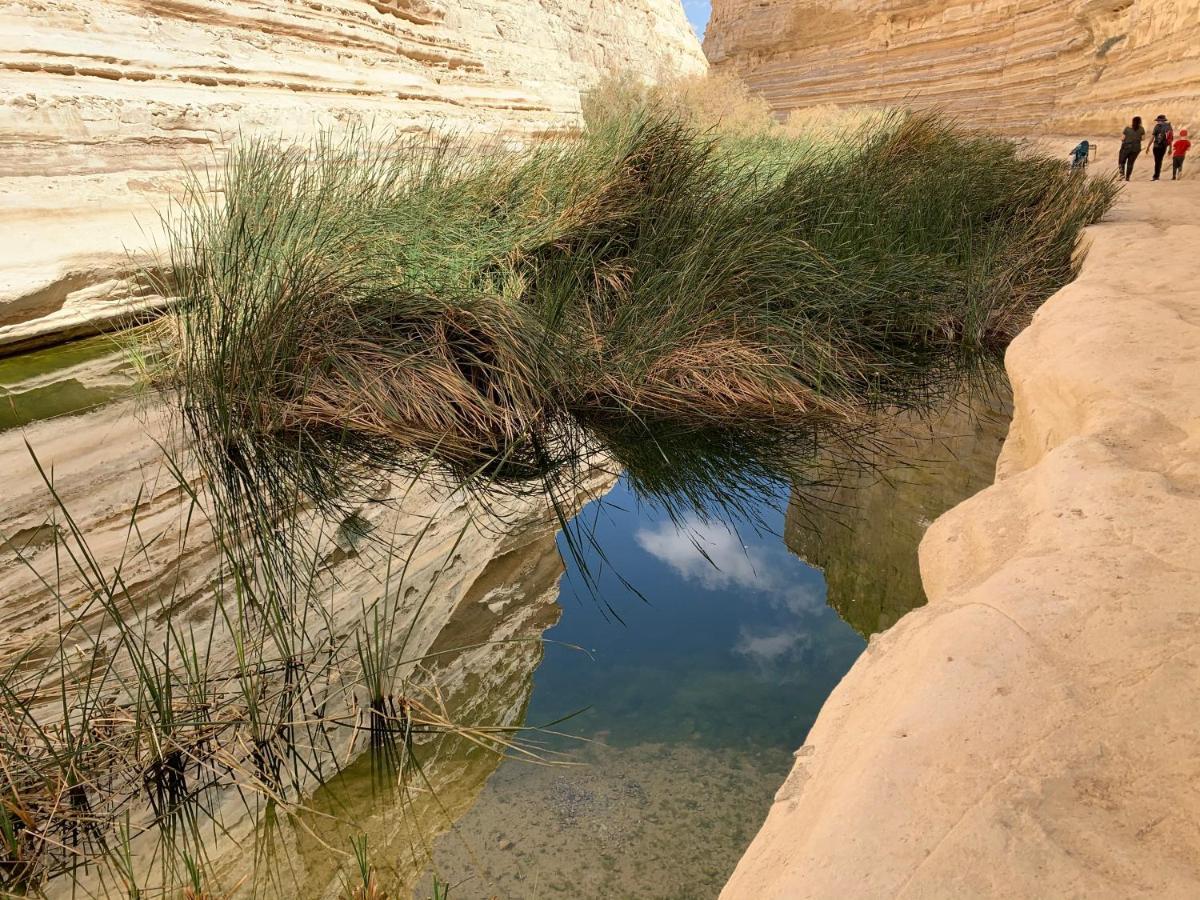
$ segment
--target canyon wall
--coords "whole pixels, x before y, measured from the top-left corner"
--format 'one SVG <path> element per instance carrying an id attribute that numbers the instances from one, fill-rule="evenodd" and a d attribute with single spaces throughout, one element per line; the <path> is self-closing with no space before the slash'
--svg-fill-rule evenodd
<path id="1" fill-rule="evenodd" d="M 859 104 L 939 106 L 973 123 L 1012 135 L 1117 133 L 1132 115 L 1168 114 L 1177 126 L 1194 119 L 1200 108 L 1200 0 L 795 0 L 713 0 L 713 17 L 706 34 L 705 50 L 715 69 L 737 72 L 783 116 L 796 109 L 827 104 Z"/>
<path id="2" fill-rule="evenodd" d="M 920 570 L 929 603 L 875 638 L 823 707 L 764 825 L 721 895 L 728 900 L 835 898 L 1193 898 L 1200 895 L 1200 677 L 1200 261 L 1194 252 L 1200 228 L 1178 213 L 1200 203 L 1200 180 L 1152 184 L 1144 173 L 1130 184 L 1110 219 L 1088 230 L 1090 250 L 1078 279 L 1051 297 L 1006 352 L 1015 412 L 993 485 L 934 521 L 920 545 Z"/>
<path id="3" fill-rule="evenodd" d="M 677 0 L 92 0 L 0 0 L 0 234 L 0 352 L 95 323 L 96 316 L 123 315 L 140 303 L 118 272 L 130 256 L 162 239 L 157 216 L 186 169 L 204 167 L 239 134 L 270 133 L 296 139 L 359 119 L 403 131 L 438 126 L 451 130 L 525 136 L 579 126 L 579 90 L 611 70 L 633 71 L 651 78 L 665 72 L 701 72 L 707 64 Z"/>

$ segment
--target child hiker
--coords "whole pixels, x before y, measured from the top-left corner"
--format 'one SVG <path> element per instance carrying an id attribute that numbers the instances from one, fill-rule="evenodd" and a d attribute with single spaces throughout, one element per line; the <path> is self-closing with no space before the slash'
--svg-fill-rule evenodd
<path id="1" fill-rule="evenodd" d="M 1188 129 L 1184 128 L 1180 130 L 1178 139 L 1174 142 L 1172 158 L 1172 181 L 1182 177 L 1182 171 L 1185 158 L 1191 144 L 1188 138 Z"/>
<path id="2" fill-rule="evenodd" d="M 1071 168 L 1073 169 L 1086 167 L 1088 165 L 1090 153 L 1090 141 L 1084 140 L 1074 148 L 1071 154 Z"/>

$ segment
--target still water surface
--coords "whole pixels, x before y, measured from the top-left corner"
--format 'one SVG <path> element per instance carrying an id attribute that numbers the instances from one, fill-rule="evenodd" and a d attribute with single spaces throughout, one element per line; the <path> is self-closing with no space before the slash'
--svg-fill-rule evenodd
<path id="1" fill-rule="evenodd" d="M 585 766 L 557 769 L 513 760 L 503 763 L 451 837 L 443 839 L 434 857 L 444 880 L 462 883 L 466 896 L 697 897 L 715 896 L 755 831 L 823 702 L 866 644 L 827 604 L 823 575 L 786 550 L 783 540 L 787 492 L 762 498 L 754 512 L 758 528 L 745 519 L 706 522 L 695 516 L 675 523 L 659 509 L 639 503 L 622 481 L 606 498 L 583 509 L 575 526 L 593 534 L 604 555 L 589 551 L 584 561 L 598 577 L 596 597 L 570 554 L 561 589 L 562 618 L 545 635 L 550 642 L 534 677 L 526 722 L 537 725 L 586 707 L 586 711 L 557 727 L 589 740 L 570 747 L 563 759 Z"/>
<path id="2" fill-rule="evenodd" d="M 585 766 L 564 771 L 507 760 L 492 777 L 454 833 L 440 841 L 434 857 L 441 878 L 470 885 L 467 896 L 716 897 L 762 820 L 824 701 L 867 644 L 865 639 L 923 603 L 916 550 L 926 527 L 938 515 L 990 483 L 1011 412 L 1006 384 L 923 418 L 899 425 L 878 468 L 813 495 L 784 489 L 760 499 L 750 519 L 673 521 L 660 510 L 637 502 L 624 483 L 580 513 L 575 527 L 593 532 L 604 554 L 585 554 L 585 566 L 601 572 L 598 592 L 622 621 L 594 602 L 578 563 L 568 555 L 560 596 L 563 617 L 546 638 L 584 648 L 587 654 L 551 643 L 534 677 L 527 721 L 536 725 L 586 705 L 587 711 L 562 726 L 595 742 L 576 747 L 567 757 Z"/>
<path id="3" fill-rule="evenodd" d="M 426 751 L 426 775 L 438 789 L 401 795 L 381 788 L 374 765 L 364 756 L 318 791 L 312 804 L 371 833 L 373 863 L 418 897 L 430 896 L 434 876 L 453 885 L 450 897 L 714 897 L 751 840 L 825 699 L 865 647 L 866 638 L 923 602 L 916 565 L 916 545 L 931 519 L 988 483 L 1008 419 L 1004 392 L 935 417 L 924 440 L 903 440 L 905 464 L 885 464 L 883 474 L 836 487 L 817 506 L 783 486 L 758 500 L 749 518 L 673 520 L 658 507 L 639 502 L 624 481 L 580 512 L 571 526 L 586 539 L 580 558 L 569 553 L 561 536 L 530 543 L 519 560 L 503 560 L 454 614 L 444 639 L 446 648 L 485 642 L 488 648 L 444 663 L 464 674 L 447 702 L 481 721 L 511 722 L 567 734 L 530 733 L 539 761 L 494 757 L 461 740 L 448 739 Z M 110 343 L 100 339 L 0 363 L 0 430 L 92 408 L 132 389 L 129 368 Z M 323 896 L 344 877 L 335 871 L 327 848 L 303 839 L 284 862 L 296 896 Z M 545 644 L 493 639 L 510 634 L 546 639 Z"/>

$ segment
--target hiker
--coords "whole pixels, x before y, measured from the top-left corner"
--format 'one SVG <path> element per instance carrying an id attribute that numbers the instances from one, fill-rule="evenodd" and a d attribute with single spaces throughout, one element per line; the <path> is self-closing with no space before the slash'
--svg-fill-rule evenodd
<path id="1" fill-rule="evenodd" d="M 1145 139 L 1145 130 L 1142 125 L 1142 120 L 1139 115 L 1132 118 L 1132 124 L 1124 129 L 1119 155 L 1119 170 L 1125 181 L 1130 181 L 1135 161 L 1140 153 Z"/>
<path id="2" fill-rule="evenodd" d="M 1191 145 L 1188 139 L 1188 129 L 1184 128 L 1179 131 L 1179 137 L 1174 143 L 1173 147 L 1172 160 L 1173 164 L 1172 171 L 1172 181 L 1182 177 L 1182 171 L 1185 158 L 1188 151 Z"/>
<path id="3" fill-rule="evenodd" d="M 1152 180 L 1156 181 L 1160 179 L 1161 171 L 1165 155 L 1172 145 L 1174 136 L 1172 126 L 1165 115 L 1157 115 L 1151 139 L 1151 146 L 1155 162 L 1154 174 Z"/>
<path id="4" fill-rule="evenodd" d="M 1082 140 L 1074 149 L 1071 153 L 1071 168 L 1074 169 L 1086 167 L 1088 165 L 1090 154 L 1090 143 L 1086 140 Z"/>

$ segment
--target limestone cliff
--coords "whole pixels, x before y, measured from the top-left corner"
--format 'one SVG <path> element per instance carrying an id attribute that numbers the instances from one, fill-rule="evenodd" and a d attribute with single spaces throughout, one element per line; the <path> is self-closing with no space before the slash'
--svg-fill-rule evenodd
<path id="1" fill-rule="evenodd" d="M 1200 107 L 1200 0 L 839 0 L 713 0 L 713 17 L 706 34 L 705 51 L 716 69 L 736 71 L 780 113 L 821 104 L 914 104 L 944 107 L 967 120 L 1013 134 L 1111 132 L 1132 115 L 1169 114 L 1177 125 L 1194 118 Z"/>
<path id="2" fill-rule="evenodd" d="M 529 135 L 579 124 L 579 90 L 610 69 L 643 73 L 703 71 L 706 63 L 678 0 L 102 0 L 0 0 L 0 233 L 0 352 L 7 325 L 52 316 L 22 333 L 33 337 L 71 327 L 73 307 L 85 307 L 85 319 L 127 297 L 127 286 L 112 275 L 128 251 L 144 249 L 158 234 L 156 213 L 186 167 L 204 166 L 239 133 L 271 132 L 295 138 L 358 118 L 410 130 L 438 123 L 450 129 Z"/>

